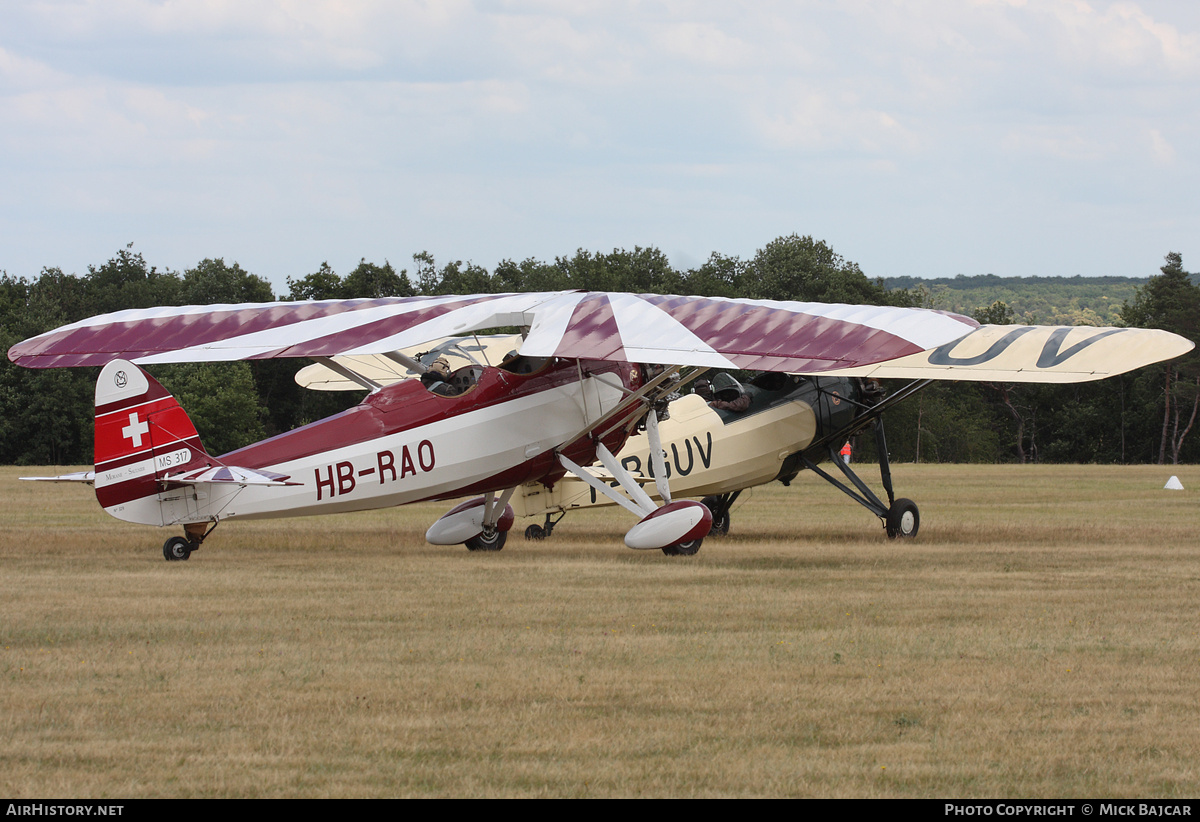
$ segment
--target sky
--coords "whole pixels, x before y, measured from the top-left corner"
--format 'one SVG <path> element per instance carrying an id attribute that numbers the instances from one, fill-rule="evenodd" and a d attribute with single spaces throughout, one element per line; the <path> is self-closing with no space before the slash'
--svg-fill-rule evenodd
<path id="1" fill-rule="evenodd" d="M 798 0 L 708 1 L 562 0 L 391 2 L 380 0 L 5 0 L 0 5 L 0 271 L 33 278 L 46 266 L 81 275 L 131 243 L 150 265 L 180 271 L 217 256 L 270 280 L 279 292 L 327 262 L 343 275 L 363 259 L 413 271 L 416 252 L 482 265 L 653 245 L 686 270 L 715 253 L 746 259 L 776 237 L 797 233 L 825 241 L 869 276 L 1152 276 L 1170 251 L 1181 252 L 1187 270 L 1200 270 L 1200 6 L 1192 0 Z"/>

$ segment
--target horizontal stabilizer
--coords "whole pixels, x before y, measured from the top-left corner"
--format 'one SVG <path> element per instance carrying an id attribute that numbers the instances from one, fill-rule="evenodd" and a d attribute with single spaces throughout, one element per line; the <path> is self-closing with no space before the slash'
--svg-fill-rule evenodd
<path id="1" fill-rule="evenodd" d="M 95 483 L 95 471 L 82 471 L 63 475 L 50 477 L 20 477 L 19 479 L 25 481 L 66 482 L 85 483 L 90 485 Z"/>
<path id="2" fill-rule="evenodd" d="M 205 484 L 236 484 L 242 486 L 251 486 L 284 487 L 302 485 L 302 483 L 288 481 L 290 476 L 276 473 L 232 466 L 217 466 L 193 470 L 179 474 L 164 476 L 163 481 L 169 483 L 192 485 Z"/>

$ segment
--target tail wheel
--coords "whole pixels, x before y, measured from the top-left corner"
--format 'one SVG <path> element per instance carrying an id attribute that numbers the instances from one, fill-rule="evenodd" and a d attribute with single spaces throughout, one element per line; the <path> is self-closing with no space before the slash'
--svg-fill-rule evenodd
<path id="1" fill-rule="evenodd" d="M 697 554 L 702 544 L 703 539 L 697 539 L 686 542 L 678 543 L 661 548 L 663 553 L 669 556 L 691 556 Z"/>
<path id="2" fill-rule="evenodd" d="M 911 538 L 917 535 L 920 523 L 919 511 L 913 500 L 902 498 L 896 500 L 889 509 L 886 518 L 886 532 L 889 538 Z"/>
<path id="3" fill-rule="evenodd" d="M 163 549 L 164 558 L 168 561 L 184 561 L 188 560 L 193 549 L 193 544 L 184 537 L 177 536 L 169 538 L 164 544 Z"/>
<path id="4" fill-rule="evenodd" d="M 464 544 L 469 551 L 499 551 L 504 547 L 507 536 L 507 531 L 495 530 L 490 535 L 483 533 L 477 536 L 467 540 Z"/>

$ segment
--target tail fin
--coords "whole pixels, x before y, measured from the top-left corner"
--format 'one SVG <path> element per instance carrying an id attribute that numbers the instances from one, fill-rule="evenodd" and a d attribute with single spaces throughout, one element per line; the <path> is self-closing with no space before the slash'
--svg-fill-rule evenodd
<path id="1" fill-rule="evenodd" d="M 126 521 L 157 525 L 165 525 L 159 503 L 160 479 L 166 474 L 204 465 L 207 454 L 190 419 L 174 398 L 153 378 L 131 362 L 117 359 L 107 364 L 98 378 L 95 395 L 95 486 L 98 501 L 110 514 Z"/>

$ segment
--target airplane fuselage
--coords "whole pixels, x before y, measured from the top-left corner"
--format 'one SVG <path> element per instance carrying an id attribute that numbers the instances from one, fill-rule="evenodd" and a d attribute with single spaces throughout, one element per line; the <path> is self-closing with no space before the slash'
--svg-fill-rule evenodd
<path id="1" fill-rule="evenodd" d="M 213 462 L 287 475 L 295 485 L 266 487 L 208 484 L 169 486 L 155 496 L 130 501 L 109 513 L 130 521 L 164 525 L 205 522 L 217 519 L 298 516 L 363 510 L 498 491 L 540 478 L 550 482 L 564 474 L 554 454 L 559 452 L 585 465 L 594 459 L 595 442 L 584 433 L 589 424 L 618 404 L 624 395 L 618 387 L 637 388 L 641 378 L 638 366 L 625 363 L 554 360 L 532 374 L 519 374 L 493 367 L 477 367 L 461 381 L 462 392 L 449 396 L 431 392 L 417 380 L 405 380 L 371 393 L 358 407 L 225 455 Z M 620 449 L 628 434 L 628 425 L 619 425 L 602 440 L 613 452 Z M 187 468 L 202 467 L 201 456 Z"/>
<path id="2" fill-rule="evenodd" d="M 818 438 L 848 425 L 857 413 L 858 390 L 854 380 L 843 378 L 806 378 L 777 375 L 777 387 L 746 386 L 753 400 L 749 410 L 738 412 L 715 410 L 694 393 L 670 404 L 670 418 L 660 423 L 664 462 L 675 498 L 694 498 L 727 493 L 779 480 L 790 480 L 799 469 L 798 457 Z M 551 489 L 535 482 L 524 485 L 512 504 L 518 516 L 533 516 L 581 507 L 613 503 L 579 480 L 569 476 Z M 640 435 L 631 437 L 617 457 L 624 468 L 636 476 L 654 478 L 647 437 Z M 653 499 L 658 497 L 653 482 L 644 486 Z"/>

